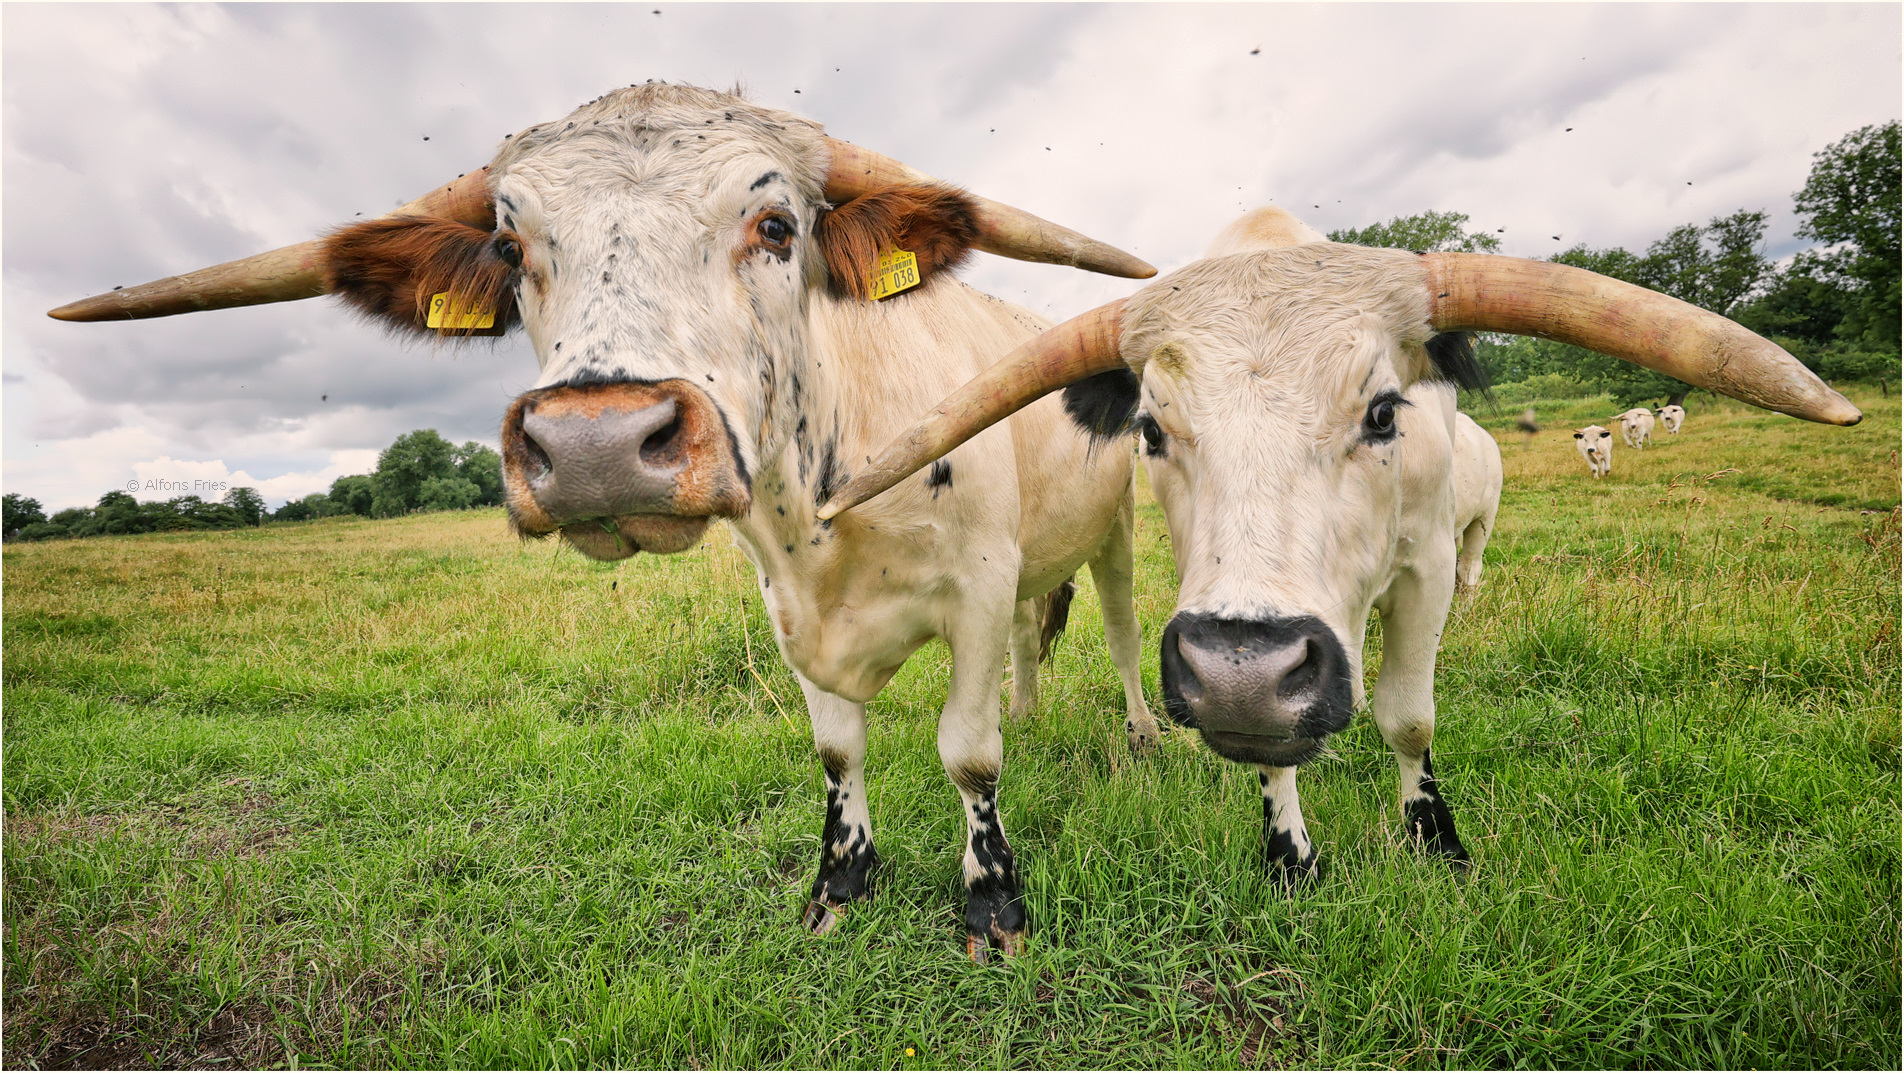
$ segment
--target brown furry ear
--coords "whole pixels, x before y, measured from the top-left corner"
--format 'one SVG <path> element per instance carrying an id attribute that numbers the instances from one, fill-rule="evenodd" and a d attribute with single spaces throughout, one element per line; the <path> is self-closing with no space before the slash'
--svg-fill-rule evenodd
<path id="1" fill-rule="evenodd" d="M 895 186 L 853 199 L 826 214 L 819 223 L 818 235 L 835 295 L 865 301 L 870 295 L 871 279 L 883 250 L 896 247 L 916 255 L 922 284 L 937 273 L 953 271 L 963 264 L 979 234 L 974 201 L 962 192 L 943 186 L 917 184 Z"/>
<path id="2" fill-rule="evenodd" d="M 405 216 L 372 220 L 340 228 L 325 237 L 326 282 L 331 293 L 391 330 L 449 337 L 502 334 L 518 322 L 515 304 L 515 271 L 497 252 L 498 235 L 459 222 L 425 217 Z M 452 294 L 455 308 L 495 310 L 493 329 L 431 328 L 426 325 L 431 298 L 438 293 Z"/>

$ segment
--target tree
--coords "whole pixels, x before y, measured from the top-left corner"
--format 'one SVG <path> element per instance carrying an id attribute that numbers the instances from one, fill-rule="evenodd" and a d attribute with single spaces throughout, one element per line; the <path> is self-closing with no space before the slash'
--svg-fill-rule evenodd
<path id="1" fill-rule="evenodd" d="M 237 512 L 246 525 L 255 526 L 261 525 L 265 511 L 263 498 L 254 488 L 239 486 L 228 490 L 223 498 L 222 503 Z"/>
<path id="2" fill-rule="evenodd" d="M 478 488 L 479 494 L 471 505 L 502 505 L 502 491 L 501 460 L 496 452 L 475 441 L 468 441 L 454 450 L 453 456 L 458 474 Z"/>
<path id="3" fill-rule="evenodd" d="M 1797 233 L 1835 248 L 1819 253 L 1814 264 L 1818 277 L 1842 284 L 1852 297 L 1835 337 L 1856 349 L 1896 353 L 1900 344 L 1900 210 L 1904 195 L 1901 191 L 1900 124 L 1895 119 L 1887 124 L 1863 127 L 1814 155 L 1814 164 L 1804 188 L 1794 195 L 1794 207 L 1803 220 Z"/>
<path id="4" fill-rule="evenodd" d="M 458 476 L 454 457 L 455 449 L 433 429 L 423 429 L 401 435 L 380 454 L 375 476 L 375 487 L 371 513 L 381 517 L 406 513 L 421 506 L 423 483 L 431 478 L 449 478 Z"/>
<path id="5" fill-rule="evenodd" d="M 4 506 L 4 518 L 0 522 L 0 532 L 4 533 L 6 539 L 15 539 L 26 526 L 46 523 L 46 519 L 42 506 L 37 500 L 10 493 L 0 497 Z"/>
<path id="6" fill-rule="evenodd" d="M 422 510 L 450 510 L 465 509 L 476 504 L 482 492 L 476 484 L 459 476 L 446 477 L 434 477 L 426 479 L 420 491 L 420 497 L 417 507 Z"/>
<path id="7" fill-rule="evenodd" d="M 1415 251 L 1494 252 L 1500 248 L 1500 240 L 1486 233 L 1469 233 L 1464 229 L 1470 217 L 1463 213 L 1431 211 L 1410 216 L 1399 216 L 1383 224 L 1376 224 L 1360 229 L 1331 230 L 1327 237 L 1332 241 L 1368 246 L 1403 249 Z"/>
<path id="8" fill-rule="evenodd" d="M 376 487 L 374 479 L 368 475 L 352 475 L 338 478 L 334 481 L 327 498 L 334 505 L 341 508 L 340 513 L 350 513 L 371 517 Z"/>

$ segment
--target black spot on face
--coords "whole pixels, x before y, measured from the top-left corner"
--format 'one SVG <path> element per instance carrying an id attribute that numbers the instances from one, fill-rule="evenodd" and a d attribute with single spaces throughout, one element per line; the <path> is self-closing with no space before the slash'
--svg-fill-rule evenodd
<path id="1" fill-rule="evenodd" d="M 750 191 L 758 190 L 767 184 L 777 179 L 781 178 L 781 174 L 775 170 L 764 174 L 754 181 L 749 187 Z"/>
<path id="2" fill-rule="evenodd" d="M 929 470 L 927 480 L 927 486 L 933 490 L 934 499 L 938 496 L 940 489 L 952 487 L 952 467 L 950 461 L 946 459 L 940 459 L 932 464 Z"/>
<path id="3" fill-rule="evenodd" d="M 1066 388 L 1063 394 L 1063 404 L 1067 415 L 1096 441 L 1107 441 L 1127 433 L 1139 400 L 1139 383 L 1136 375 L 1127 369 L 1115 369 L 1082 380 Z"/>

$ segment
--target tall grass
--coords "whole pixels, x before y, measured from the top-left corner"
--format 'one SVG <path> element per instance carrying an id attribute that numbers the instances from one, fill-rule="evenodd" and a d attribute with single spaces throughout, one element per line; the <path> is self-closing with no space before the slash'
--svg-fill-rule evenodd
<path id="1" fill-rule="evenodd" d="M 1479 415 L 1503 440 L 1508 484 L 1482 590 L 1455 608 L 1440 660 L 1438 772 L 1478 866 L 1465 882 L 1417 858 L 1401 838 L 1392 761 L 1369 721 L 1359 720 L 1303 777 L 1306 813 L 1333 866 L 1324 883 L 1292 899 L 1261 880 L 1255 778 L 1174 732 L 1149 759 L 1129 756 L 1093 596 L 1084 593 L 1046 675 L 1042 713 L 1008 728 L 1002 811 L 1024 870 L 1035 931 L 1031 953 L 999 968 L 971 967 L 958 942 L 960 813 L 933 746 L 949 665 L 942 645 L 923 650 L 871 707 L 869 792 L 883 866 L 877 896 L 821 941 L 796 928 L 818 849 L 824 795 L 797 686 L 779 661 L 746 565 L 723 531 L 685 555 L 598 566 L 552 545 L 514 542 L 496 511 L 8 547 L 4 554 L 5 1060 L 9 1066 L 268 1064 L 359 1066 L 1814 1066 L 1895 1068 L 1900 1058 L 1898 404 L 1864 397 L 1865 424 L 1830 430 L 1697 398 L 1685 431 L 1641 453 L 1617 448 L 1613 477 L 1591 482 L 1565 430 L 1614 413 L 1603 399 L 1537 403 L 1548 428 L 1523 449 L 1509 410 Z M 1175 600 L 1161 517 L 1147 502 L 1139 513 L 1139 610 L 1152 645 Z"/>

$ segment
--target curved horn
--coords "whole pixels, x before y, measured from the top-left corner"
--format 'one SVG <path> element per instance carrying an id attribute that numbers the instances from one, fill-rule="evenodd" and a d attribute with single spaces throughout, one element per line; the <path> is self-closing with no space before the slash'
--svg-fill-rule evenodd
<path id="1" fill-rule="evenodd" d="M 316 239 L 231 262 L 84 299 L 48 312 L 55 319 L 81 322 L 151 318 L 198 311 L 303 299 L 326 293 L 322 239 Z M 446 218 L 490 230 L 495 222 L 486 166 L 458 178 L 394 210 L 389 216 L 412 215 Z"/>
<path id="2" fill-rule="evenodd" d="M 1128 278 L 1150 278 L 1156 274 L 1156 268 L 1123 251 L 1013 207 L 972 194 L 980 209 L 978 249 L 1018 260 L 1069 265 L 1094 272 Z M 898 161 L 844 141 L 827 138 L 831 159 L 824 190 L 828 199 L 837 203 L 899 183 L 916 183 L 940 185 L 939 181 Z"/>
<path id="3" fill-rule="evenodd" d="M 928 416 L 895 438 L 866 468 L 856 475 L 817 513 L 825 521 L 887 490 L 911 474 L 947 454 L 982 431 L 1047 394 L 1094 375 L 1125 367 L 1118 348 L 1125 300 L 1119 299 L 1060 324 L 1033 338 L 943 400 Z"/>
<path id="4" fill-rule="evenodd" d="M 1650 368 L 1685 382 L 1768 409 L 1824 424 L 1851 425 L 1862 419 L 1862 412 L 1780 347 L 1724 317 L 1663 294 L 1571 266 L 1486 254 L 1426 253 L 1432 325 L 1438 330 L 1480 330 L 1547 338 L 1590 349 Z"/>

